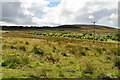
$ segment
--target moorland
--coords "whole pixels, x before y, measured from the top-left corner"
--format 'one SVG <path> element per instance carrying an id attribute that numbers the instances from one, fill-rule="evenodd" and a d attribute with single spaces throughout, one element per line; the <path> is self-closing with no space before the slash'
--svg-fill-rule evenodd
<path id="1" fill-rule="evenodd" d="M 109 27 L 105 26 L 100 26 L 96 25 L 95 29 L 95 33 L 94 30 L 93 25 L 60 25 L 62 26 L 54 27 L 44 27 L 40 28 L 36 27 L 7 27 L 3 26 L 2 35 L 2 78 L 98 78 L 109 79 L 120 78 L 120 72 L 119 74 L 120 66 L 120 48 L 119 50 L 120 42 L 120 36 L 119 29 Z"/>

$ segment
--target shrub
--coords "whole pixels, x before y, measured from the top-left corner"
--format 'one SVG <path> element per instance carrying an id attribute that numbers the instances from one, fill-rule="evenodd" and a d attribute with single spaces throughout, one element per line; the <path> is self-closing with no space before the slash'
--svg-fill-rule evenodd
<path id="1" fill-rule="evenodd" d="M 25 42 L 26 45 L 29 45 L 29 42 Z"/>
<path id="2" fill-rule="evenodd" d="M 120 49 L 115 48 L 111 50 L 111 53 L 117 56 L 120 56 Z"/>
<path id="3" fill-rule="evenodd" d="M 83 56 L 86 56 L 86 53 L 84 52 L 79 53 Z"/>
<path id="4" fill-rule="evenodd" d="M 2 49 L 5 49 L 10 47 L 6 45 L 2 45 Z"/>
<path id="5" fill-rule="evenodd" d="M 26 47 L 24 46 L 20 46 L 19 49 L 25 51 L 26 51 Z"/>
<path id="6" fill-rule="evenodd" d="M 71 55 L 72 54 L 66 53 L 61 53 L 63 56 L 70 57 Z"/>
<path id="7" fill-rule="evenodd" d="M 36 47 L 37 46 L 34 46 L 32 52 L 35 52 L 33 53 L 43 55 L 44 53 L 41 49 Z"/>
<path id="8" fill-rule="evenodd" d="M 16 49 L 18 48 L 12 45 L 9 47 L 12 49 Z"/>
<path id="9" fill-rule="evenodd" d="M 85 47 L 85 50 L 91 50 L 87 47 Z"/>
<path id="10" fill-rule="evenodd" d="M 112 49 L 106 54 L 111 55 L 120 56 L 120 52 L 119 54 L 120 50 L 120 49 L 114 48 Z"/>
<path id="11" fill-rule="evenodd" d="M 114 63 L 115 67 L 117 67 L 119 70 L 120 68 L 120 57 L 117 57 L 115 60 L 115 65 Z"/>
<path id="12" fill-rule="evenodd" d="M 24 57 L 25 58 L 18 59 L 20 60 L 20 64 L 25 65 L 30 63 L 30 60 L 29 59 Z"/>
<path id="13" fill-rule="evenodd" d="M 22 66 L 26 65 L 30 63 L 30 60 L 29 59 L 24 57 L 24 58 L 10 57 L 12 58 L 10 58 L 2 63 L 2 66 L 6 66 L 10 68 L 15 68 L 19 66 L 17 65 Z"/>
<path id="14" fill-rule="evenodd" d="M 99 54 L 102 54 L 103 53 L 103 49 L 99 48 L 96 49 Z"/>
<path id="15" fill-rule="evenodd" d="M 119 33 L 115 35 L 117 37 L 117 41 L 120 41 L 120 33 Z"/>

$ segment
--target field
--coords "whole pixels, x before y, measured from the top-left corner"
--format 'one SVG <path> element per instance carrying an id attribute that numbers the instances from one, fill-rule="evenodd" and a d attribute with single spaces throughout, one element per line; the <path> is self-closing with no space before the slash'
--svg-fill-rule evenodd
<path id="1" fill-rule="evenodd" d="M 41 78 L 98 78 L 109 79 L 120 78 L 120 72 L 119 74 L 120 66 L 120 52 L 119 48 L 120 44 L 119 40 L 120 35 L 116 29 L 102 29 L 104 30 L 98 29 L 96 30 L 96 34 L 93 33 L 92 30 L 66 29 L 43 29 L 39 30 L 17 30 L 3 31 L 2 34 L 2 72 L 3 70 L 2 78 L 36 78 L 34 79 Z"/>

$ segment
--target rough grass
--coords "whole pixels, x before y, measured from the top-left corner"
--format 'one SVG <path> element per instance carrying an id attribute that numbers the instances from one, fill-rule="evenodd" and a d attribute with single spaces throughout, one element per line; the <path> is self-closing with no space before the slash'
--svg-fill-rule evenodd
<path id="1" fill-rule="evenodd" d="M 119 66 L 117 65 L 119 62 L 119 57 L 118 59 L 119 53 L 115 50 L 119 50 L 118 49 L 119 44 L 113 43 L 104 42 L 96 41 L 93 44 L 93 40 L 89 40 L 76 38 L 53 37 L 30 34 L 23 34 L 31 31 L 12 31 L 8 33 L 3 33 L 3 45 L 2 58 L 3 74 L 3 78 L 106 78 L 110 79 L 115 78 L 119 78 L 120 75 L 118 74 Z M 51 31 L 47 31 L 45 32 L 49 32 Z"/>

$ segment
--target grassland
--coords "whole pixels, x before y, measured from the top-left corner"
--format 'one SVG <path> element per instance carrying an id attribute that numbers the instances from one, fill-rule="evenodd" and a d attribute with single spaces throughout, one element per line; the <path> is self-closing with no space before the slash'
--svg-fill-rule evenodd
<path id="1" fill-rule="evenodd" d="M 88 30 L 68 29 L 59 29 L 61 30 L 55 29 L 50 30 L 48 29 L 43 29 L 41 30 L 24 30 L 6 31 L 2 32 L 2 62 L 3 78 L 100 78 L 109 79 L 120 78 L 120 72 L 119 74 L 120 66 L 120 51 L 118 47 L 120 46 L 119 41 L 119 36 L 114 36 L 119 32 L 116 30 L 96 30 L 97 35 L 100 37 L 100 35 L 104 35 L 106 37 L 102 39 L 86 38 L 85 35 L 81 35 L 83 36 L 81 37 L 77 35 L 84 34 L 85 34 L 89 37 L 93 37 L 92 31 Z M 107 37 L 106 35 L 111 35 L 111 37 Z M 64 35 L 61 35 L 62 32 Z M 67 36 L 65 36 L 66 32 Z"/>

